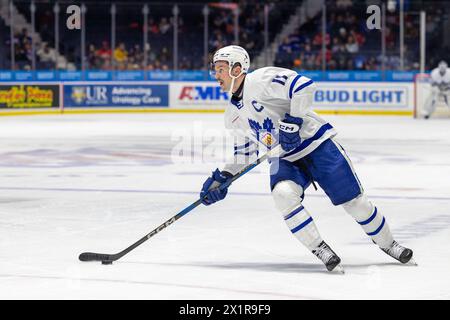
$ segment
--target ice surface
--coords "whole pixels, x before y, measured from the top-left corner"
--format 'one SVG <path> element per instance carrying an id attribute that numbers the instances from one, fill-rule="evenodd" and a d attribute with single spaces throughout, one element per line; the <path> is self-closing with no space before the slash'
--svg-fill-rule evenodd
<path id="1" fill-rule="evenodd" d="M 202 183 L 221 160 L 212 152 L 206 154 L 203 162 L 183 163 L 171 153 L 181 137 L 192 140 L 192 155 L 201 155 L 201 135 L 223 135 L 221 114 L 120 114 L 116 115 L 64 115 L 0 118 L 0 299 L 355 299 L 450 299 L 450 277 L 448 271 L 450 263 L 450 121 L 444 119 L 424 121 L 401 117 L 324 116 L 339 130 L 338 138 L 350 156 L 367 194 L 385 216 L 395 237 L 400 243 L 413 249 L 418 267 L 404 266 L 384 254 L 340 207 L 333 207 L 322 191 L 307 190 L 304 204 L 312 214 L 323 237 L 341 257 L 346 271 L 345 275 L 327 273 L 321 262 L 301 245 L 289 232 L 269 193 L 267 164 L 263 164 L 235 183 L 224 201 L 208 207 L 199 207 L 112 265 L 80 262 L 77 257 L 83 251 L 115 253 L 130 245 L 197 199 Z M 224 139 L 211 140 L 209 150 L 219 150 Z"/>

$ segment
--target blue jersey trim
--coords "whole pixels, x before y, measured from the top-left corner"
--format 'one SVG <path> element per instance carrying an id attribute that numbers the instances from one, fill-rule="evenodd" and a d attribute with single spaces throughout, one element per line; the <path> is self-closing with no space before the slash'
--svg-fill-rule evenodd
<path id="1" fill-rule="evenodd" d="M 254 150 L 254 151 L 243 153 L 244 152 L 235 151 L 234 153 L 235 157 L 236 155 L 240 155 L 249 156 L 256 153 L 257 155 L 259 154 L 258 150 Z"/>
<path id="2" fill-rule="evenodd" d="M 231 104 L 232 104 L 238 108 L 236 109 L 240 109 L 244 106 L 242 100 L 240 100 L 230 99 Z"/>
<path id="3" fill-rule="evenodd" d="M 305 207 L 301 206 L 295 210 L 289 214 L 289 215 L 284 218 L 284 220 L 287 220 L 291 218 L 295 215 L 303 210 L 304 208 Z"/>
<path id="4" fill-rule="evenodd" d="M 278 83 L 282 85 L 285 85 L 286 83 L 282 81 L 277 79 L 273 79 L 272 82 Z"/>
<path id="5" fill-rule="evenodd" d="M 293 233 L 295 233 L 303 228 L 313 221 L 312 217 L 311 217 L 304 222 L 295 228 L 290 231 Z"/>
<path id="6" fill-rule="evenodd" d="M 275 78 L 282 78 L 286 80 L 288 80 L 288 77 L 285 75 L 279 76 L 281 75 L 276 75 Z"/>
<path id="7" fill-rule="evenodd" d="M 311 80 L 299 86 L 294 92 L 295 93 L 296 93 L 301 90 L 310 85 L 313 84 L 313 80 Z"/>
<path id="8" fill-rule="evenodd" d="M 326 131 L 333 128 L 331 124 L 327 123 L 326 123 L 315 133 L 313 137 L 304 140 L 300 145 L 300 146 L 289 152 L 285 155 L 283 155 L 283 158 L 290 156 L 301 151 L 307 147 L 313 142 L 319 139 L 323 136 Z"/>
<path id="9" fill-rule="evenodd" d="M 234 148 L 235 152 L 237 150 L 244 149 L 248 148 L 250 146 L 251 142 L 247 142 L 246 144 L 238 146 L 235 145 Z"/>
<path id="10" fill-rule="evenodd" d="M 375 207 L 374 213 L 366 220 L 362 222 L 357 222 L 361 225 L 366 225 L 368 224 L 376 217 L 377 213 L 377 208 Z"/>
<path id="11" fill-rule="evenodd" d="M 291 83 L 289 91 L 289 97 L 291 100 L 292 96 L 292 92 L 296 83 L 301 76 L 302 75 L 297 75 Z"/>
<path id="12" fill-rule="evenodd" d="M 366 233 L 368 234 L 366 235 L 373 236 L 379 233 L 383 227 L 385 223 L 385 218 L 384 216 L 381 224 L 375 231 L 374 231 L 370 233 Z"/>

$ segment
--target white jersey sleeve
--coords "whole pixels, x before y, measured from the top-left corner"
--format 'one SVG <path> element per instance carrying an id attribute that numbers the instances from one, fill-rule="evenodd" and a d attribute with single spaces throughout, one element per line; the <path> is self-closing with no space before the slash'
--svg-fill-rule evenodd
<path id="1" fill-rule="evenodd" d="M 296 117 L 304 118 L 308 113 L 312 111 L 314 93 L 316 88 L 314 81 L 298 74 L 294 74 L 288 79 L 287 84 L 284 88 L 285 92 L 290 100 L 290 115 Z"/>
<path id="2" fill-rule="evenodd" d="M 262 94 L 265 101 L 271 101 L 279 100 L 290 101 L 290 115 L 303 118 L 308 112 L 312 111 L 313 99 L 316 86 L 313 80 L 303 76 L 292 70 L 272 67 L 267 69 L 273 72 L 264 72 L 257 82 L 265 83 L 265 90 Z M 269 79 L 264 79 L 265 76 Z"/>

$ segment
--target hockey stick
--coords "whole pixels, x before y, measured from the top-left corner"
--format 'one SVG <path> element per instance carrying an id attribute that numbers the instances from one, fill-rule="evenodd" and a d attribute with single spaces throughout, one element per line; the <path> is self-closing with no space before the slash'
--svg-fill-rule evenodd
<path id="1" fill-rule="evenodd" d="M 203 198 L 201 198 L 196 201 L 165 222 L 142 238 L 127 248 L 120 252 L 113 254 L 107 254 L 87 252 L 82 253 L 78 256 L 80 261 L 100 261 L 104 264 L 112 264 L 112 262 L 119 259 L 146 241 L 159 232 L 167 227 L 186 214 L 191 211 L 202 203 Z M 226 188 L 233 182 L 263 162 L 270 157 L 278 155 L 281 150 L 281 146 L 276 146 L 275 148 L 269 151 L 263 156 L 257 159 L 256 161 L 242 169 L 241 171 L 236 174 L 225 184 L 218 187 L 221 189 Z"/>

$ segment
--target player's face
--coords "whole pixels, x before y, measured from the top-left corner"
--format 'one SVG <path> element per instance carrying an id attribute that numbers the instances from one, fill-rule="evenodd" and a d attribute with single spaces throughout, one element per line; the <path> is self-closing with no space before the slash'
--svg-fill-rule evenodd
<path id="1" fill-rule="evenodd" d="M 446 62 L 443 61 L 439 63 L 438 67 L 441 75 L 444 75 L 446 73 L 448 66 Z"/>
<path id="2" fill-rule="evenodd" d="M 227 62 L 223 62 L 219 61 L 215 63 L 214 68 L 215 74 L 215 78 L 218 82 L 220 86 L 223 91 L 229 91 L 231 85 L 231 81 L 232 79 L 229 74 L 229 66 Z"/>

